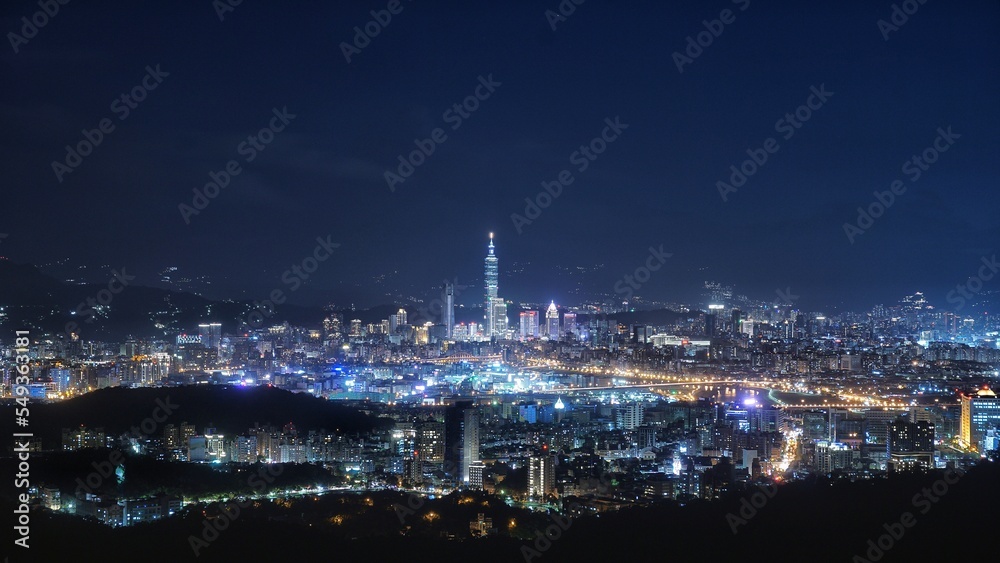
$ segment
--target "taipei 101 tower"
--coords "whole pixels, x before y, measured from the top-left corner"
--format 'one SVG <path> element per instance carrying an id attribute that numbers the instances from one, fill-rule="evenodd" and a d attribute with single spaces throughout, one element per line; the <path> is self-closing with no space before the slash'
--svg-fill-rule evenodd
<path id="1" fill-rule="evenodd" d="M 493 233 L 490 233 L 490 240 L 488 248 L 488 254 L 485 260 L 485 285 L 486 289 L 485 300 L 485 319 L 484 336 L 490 339 L 497 338 L 506 338 L 507 327 L 506 304 L 503 299 L 498 296 L 498 260 L 495 254 L 495 248 L 493 240 Z"/>

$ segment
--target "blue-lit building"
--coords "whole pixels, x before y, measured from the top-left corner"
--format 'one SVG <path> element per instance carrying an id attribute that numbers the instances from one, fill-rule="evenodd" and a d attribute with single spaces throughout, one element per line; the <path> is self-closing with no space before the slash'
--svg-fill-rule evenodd
<path id="1" fill-rule="evenodd" d="M 960 441 L 966 447 L 975 451 L 984 451 L 983 441 L 989 430 L 1000 426 L 1000 401 L 995 392 L 989 389 L 983 389 L 972 395 L 961 395 L 961 414 Z"/>

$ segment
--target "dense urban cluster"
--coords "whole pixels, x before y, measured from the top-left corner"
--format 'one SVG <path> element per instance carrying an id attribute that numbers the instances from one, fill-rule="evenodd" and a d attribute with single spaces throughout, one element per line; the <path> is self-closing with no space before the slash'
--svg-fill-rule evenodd
<path id="1" fill-rule="evenodd" d="M 111 448 L 113 458 L 94 466 L 99 481 L 128 479 L 117 450 L 167 463 L 207 464 L 224 469 L 278 464 L 314 464 L 331 476 L 312 492 L 400 490 L 431 497 L 465 489 L 495 494 L 512 505 L 570 513 L 599 512 L 664 500 L 717 499 L 752 485 L 770 486 L 819 474 L 853 480 L 878 478 L 894 472 L 967 467 L 996 454 L 1000 440 L 1000 404 L 994 392 L 1000 364 L 996 316 L 965 317 L 933 306 L 918 293 L 866 312 L 831 314 L 798 310 L 793 303 L 756 303 L 708 281 L 705 307 L 678 306 L 659 322 L 624 322 L 636 312 L 631 305 L 525 308 L 510 322 L 507 301 L 498 296 L 498 260 L 491 235 L 486 259 L 483 323 L 455 323 L 455 285 L 445 284 L 433 307 L 401 308 L 384 321 L 364 323 L 347 312 L 331 310 L 316 326 L 260 323 L 228 331 L 214 318 L 168 340 L 137 338 L 112 343 L 38 334 L 29 345 L 31 380 L 26 386 L 33 401 L 58 402 L 110 387 L 267 386 L 353 406 L 387 423 L 371 432 L 351 435 L 332 428 L 302 428 L 293 420 L 270 420 L 263 411 L 257 424 L 234 433 L 165 418 L 146 428 L 120 435 L 84 426 L 63 429 L 60 443 L 31 442 L 36 453 Z M 199 499 L 165 495 L 120 499 L 82 478 L 74 491 L 36 485 L 36 501 L 51 509 L 72 511 L 118 527 L 162 518 Z M 4 369 L 4 395 L 13 396 L 13 369 Z M 471 527 L 481 536 L 494 532 L 484 516 Z M 12 366 L 12 349 L 3 354 L 5 367 Z M 295 491 L 270 492 L 271 500 Z"/>

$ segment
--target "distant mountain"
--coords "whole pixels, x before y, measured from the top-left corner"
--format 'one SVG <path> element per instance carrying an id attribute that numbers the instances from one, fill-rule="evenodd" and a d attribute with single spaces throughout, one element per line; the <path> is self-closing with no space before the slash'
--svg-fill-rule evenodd
<path id="1" fill-rule="evenodd" d="M 680 319 L 692 318 L 696 318 L 702 313 L 695 311 L 687 313 L 683 313 L 666 309 L 658 309 L 656 310 L 625 312 L 621 312 L 608 314 L 608 318 L 614 319 L 623 324 L 628 325 L 632 324 L 663 325 L 672 324 Z M 590 316 L 580 315 L 580 323 Z"/>
<path id="2" fill-rule="evenodd" d="M 155 424 L 147 423 L 147 428 L 155 427 L 154 433 L 161 434 L 166 423 L 177 425 L 185 421 L 194 425 L 200 434 L 207 427 L 215 427 L 219 433 L 230 435 L 243 433 L 255 423 L 270 424 L 279 427 L 290 422 L 303 431 L 324 429 L 332 433 L 354 433 L 370 431 L 380 423 L 376 419 L 352 408 L 304 393 L 295 393 L 270 387 L 185 386 L 181 387 L 131 389 L 119 387 L 98 390 L 73 399 L 54 403 L 33 403 L 31 407 L 32 432 L 43 440 L 45 447 L 55 446 L 61 439 L 61 429 L 83 426 L 90 428 L 104 428 L 106 433 L 117 435 L 141 427 L 143 421 L 155 415 L 163 420 Z M 5 420 L 12 422 L 14 417 L 12 412 L 6 412 Z M 9 404 L 0 411 L 14 410 Z M 16 432 L 11 425 L 10 432 Z"/>
<path id="3" fill-rule="evenodd" d="M 236 333 L 242 322 L 257 322 L 257 327 L 288 322 L 294 325 L 318 327 L 329 313 L 321 308 L 284 304 L 275 306 L 272 313 L 269 305 L 258 305 L 252 302 L 227 300 L 215 301 L 192 294 L 143 286 L 114 284 L 119 293 L 110 292 L 108 284 L 69 284 L 53 278 L 33 266 L 0 259 L 0 302 L 4 315 L 0 315 L 0 327 L 66 335 L 68 323 L 76 323 L 76 332 L 88 340 L 123 340 L 130 336 L 142 338 L 170 338 L 178 334 L 197 330 L 197 325 L 208 321 L 222 323 L 224 333 Z M 626 324 L 669 324 L 690 314 L 664 310 L 613 313 L 608 316 Z M 366 324 L 379 322 L 397 312 L 401 305 L 385 304 L 366 309 L 339 311 L 345 324 L 357 318 Z M 442 322 L 442 305 L 439 298 L 419 305 L 402 305 L 413 323 Z M 483 312 L 481 307 L 455 307 L 456 322 L 483 322 Z M 511 324 L 517 326 L 519 308 L 516 303 L 507 313 Z M 250 315 L 255 309 L 263 313 L 259 317 Z M 580 314 L 580 322 L 585 322 L 588 316 Z"/>
<path id="4" fill-rule="evenodd" d="M 0 259 L 0 302 L 4 315 L 0 315 L 0 327 L 47 332 L 65 335 L 68 323 L 75 323 L 82 338 L 90 340 L 122 340 L 129 336 L 144 338 L 162 338 L 197 330 L 197 325 L 208 321 L 222 323 L 224 333 L 236 333 L 242 322 L 255 322 L 250 313 L 259 309 L 262 313 L 257 326 L 266 326 L 287 321 L 295 325 L 319 327 L 326 314 L 321 308 L 284 304 L 272 307 L 245 301 L 214 301 L 193 294 L 143 286 L 114 284 L 119 293 L 110 293 L 108 284 L 68 284 L 52 278 L 33 266 Z M 397 311 L 399 306 L 387 305 L 368 310 L 344 312 L 345 321 L 359 317 L 366 322 L 376 322 Z M 102 300 L 106 305 L 98 308 Z"/>
<path id="5" fill-rule="evenodd" d="M 23 306 L 63 304 L 72 300 L 72 287 L 46 275 L 34 266 L 26 264 L 17 264 L 8 260 L 0 259 L 0 306 L 19 305 Z"/>

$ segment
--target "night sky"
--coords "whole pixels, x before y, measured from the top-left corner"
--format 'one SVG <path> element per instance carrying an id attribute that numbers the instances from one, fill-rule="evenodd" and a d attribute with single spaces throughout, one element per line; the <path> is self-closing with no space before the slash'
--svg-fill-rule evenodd
<path id="1" fill-rule="evenodd" d="M 348 63 L 342 47 L 389 2 L 243 2 L 219 18 L 212 2 L 85 2 L 72 0 L 14 52 L 9 34 L 0 54 L 5 87 L 0 91 L 0 167 L 3 183 L 0 256 L 41 266 L 61 278 L 109 279 L 111 269 L 125 267 L 144 285 L 158 285 L 162 269 L 213 282 L 198 289 L 213 297 L 259 298 L 282 284 L 281 273 L 313 252 L 318 236 L 341 244 L 291 301 L 371 305 L 429 291 L 446 278 L 472 285 L 458 301 L 479 303 L 488 232 L 496 232 L 501 295 L 514 300 L 570 302 L 601 293 L 615 296 L 614 283 L 646 262 L 651 245 L 673 254 L 636 293 L 653 300 L 695 300 L 705 279 L 733 285 L 737 292 L 769 302 L 787 286 L 813 308 L 870 307 L 921 290 L 938 303 L 998 249 L 1000 198 L 996 197 L 1000 122 L 1000 6 L 995 2 L 926 2 L 885 39 L 877 21 L 890 21 L 893 2 L 625 1 L 586 0 L 552 29 L 544 11 L 558 11 L 559 2 L 409 2 Z M 519 233 L 511 217 L 565 169 L 574 181 Z M 232 159 L 241 167 L 228 186 L 187 222 L 179 209 Z M 850 241 L 843 227 L 899 179 L 905 189 L 870 228 Z M 52 165 L 104 120 L 114 127 L 78 166 L 58 179 Z M 771 137 L 778 147 L 742 187 L 723 198 L 717 186 Z M 391 191 L 385 175 L 439 127 L 447 138 Z M 627 126 L 583 171 L 570 158 L 617 117 Z M 731 22 L 679 72 L 674 56 L 727 9 Z M 821 88 L 832 93 L 788 139 L 776 123 Z M 949 129 L 958 136 L 916 180 L 901 168 Z M 0 30 L 19 33 L 37 2 L 4 2 Z M 158 67 L 162 73 L 128 115 L 117 100 Z M 273 122 L 285 127 L 249 161 L 244 141 Z M 481 79 L 495 83 L 464 119 L 446 111 L 477 92 Z M 295 115 L 285 124 L 272 120 L 274 108 Z"/>

